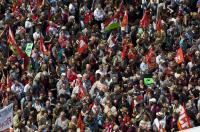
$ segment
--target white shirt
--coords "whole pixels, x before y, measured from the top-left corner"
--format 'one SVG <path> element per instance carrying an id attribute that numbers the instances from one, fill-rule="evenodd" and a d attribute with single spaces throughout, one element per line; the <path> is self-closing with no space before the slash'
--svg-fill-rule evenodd
<path id="1" fill-rule="evenodd" d="M 76 9 L 74 5 L 71 3 L 69 5 L 69 11 L 71 14 L 75 14 L 76 13 Z"/>
<path id="2" fill-rule="evenodd" d="M 166 123 L 166 118 L 162 119 L 163 120 L 158 120 L 158 118 L 156 118 L 155 120 L 154 118 L 153 126 L 156 126 L 157 130 L 157 131 L 162 132 L 163 132 L 163 129 L 165 129 Z"/>
<path id="3" fill-rule="evenodd" d="M 33 35 L 34 41 L 35 41 L 40 38 L 40 32 L 34 32 Z"/>
<path id="4" fill-rule="evenodd" d="M 95 74 L 99 74 L 98 73 L 102 76 L 104 76 L 108 73 L 106 71 L 98 69 L 95 73 Z"/>
<path id="5" fill-rule="evenodd" d="M 15 92 L 13 93 L 21 94 L 23 92 L 24 88 L 24 87 L 20 82 L 18 85 L 14 84 L 11 86 L 11 91 Z"/>
<path id="6" fill-rule="evenodd" d="M 33 24 L 31 21 L 27 20 L 26 20 L 25 24 L 25 28 L 30 28 L 34 25 Z"/>
<path id="7" fill-rule="evenodd" d="M 146 65 L 143 61 L 140 65 L 140 68 L 141 72 L 145 72 L 148 68 L 147 63 Z"/>
<path id="8" fill-rule="evenodd" d="M 29 92 L 32 86 L 28 83 L 28 84 L 25 85 L 24 89 L 24 93 L 25 93 Z"/>
<path id="9" fill-rule="evenodd" d="M 94 12 L 94 19 L 98 21 L 104 20 L 103 19 L 105 15 L 105 13 L 103 9 L 96 8 Z"/>
<path id="10" fill-rule="evenodd" d="M 187 67 L 190 72 L 193 66 L 193 63 L 192 62 L 188 62 L 187 66 L 185 67 Z"/>

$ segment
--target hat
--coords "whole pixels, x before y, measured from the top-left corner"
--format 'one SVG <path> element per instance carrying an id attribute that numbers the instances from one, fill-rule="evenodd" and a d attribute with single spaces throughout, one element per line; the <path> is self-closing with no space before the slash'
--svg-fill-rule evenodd
<path id="1" fill-rule="evenodd" d="M 61 76 L 66 76 L 66 73 L 61 73 Z"/>
<path id="2" fill-rule="evenodd" d="M 81 78 L 82 76 L 83 75 L 79 74 L 76 76 Z"/>
<path id="3" fill-rule="evenodd" d="M 62 26 L 61 30 L 65 30 L 66 28 L 66 26 Z"/>
<path id="4" fill-rule="evenodd" d="M 156 115 L 161 117 L 162 115 L 163 117 L 163 113 L 161 112 L 157 112 Z"/>
<path id="5" fill-rule="evenodd" d="M 156 99 L 155 98 L 151 98 L 150 100 L 149 98 L 149 102 L 156 103 Z"/>

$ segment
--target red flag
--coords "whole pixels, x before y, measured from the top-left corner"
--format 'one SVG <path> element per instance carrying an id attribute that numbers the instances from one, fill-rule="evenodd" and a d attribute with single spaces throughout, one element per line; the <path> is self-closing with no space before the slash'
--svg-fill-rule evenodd
<path id="1" fill-rule="evenodd" d="M 148 27 L 150 23 L 150 19 L 148 13 L 148 11 L 145 11 L 145 12 L 142 19 L 140 21 L 140 26 L 143 28 L 147 28 Z"/>
<path id="2" fill-rule="evenodd" d="M 29 58 L 26 53 L 22 51 L 23 50 L 18 47 L 16 47 L 16 50 L 19 56 L 24 59 L 24 70 L 27 70 L 29 61 Z"/>
<path id="3" fill-rule="evenodd" d="M 84 124 L 83 119 L 82 121 L 81 113 L 79 113 L 77 123 L 77 128 L 81 129 L 80 130 L 80 132 L 84 132 L 85 127 Z"/>
<path id="4" fill-rule="evenodd" d="M 40 35 L 40 50 L 42 53 L 46 53 L 47 51 L 46 46 L 45 48 L 44 41 L 42 35 Z"/>
<path id="5" fill-rule="evenodd" d="M 78 45 L 77 51 L 81 54 L 85 52 L 87 50 L 88 46 L 88 43 L 87 45 L 83 37 L 84 36 L 80 36 L 79 40 Z"/>
<path id="6" fill-rule="evenodd" d="M 149 66 L 150 62 L 150 61 L 153 56 L 153 51 L 152 46 L 149 50 L 147 55 L 146 56 L 146 62 Z"/>
<path id="7" fill-rule="evenodd" d="M 181 110 L 179 114 L 179 118 L 177 123 L 179 131 L 180 130 L 184 130 L 190 128 L 191 128 L 190 120 L 188 116 L 184 107 L 182 106 L 181 105 Z"/>
<path id="8" fill-rule="evenodd" d="M 158 32 L 161 31 L 162 26 L 161 19 L 159 17 L 156 22 L 156 29 Z"/>
<path id="9" fill-rule="evenodd" d="M 126 10 L 121 24 L 122 31 L 123 29 L 124 31 L 128 23 L 128 12 Z"/>
<path id="10" fill-rule="evenodd" d="M 177 51 L 177 52 L 175 59 L 176 63 L 177 61 L 177 64 L 181 64 L 184 60 L 184 56 L 181 46 Z"/>
<path id="11" fill-rule="evenodd" d="M 125 41 L 124 39 L 122 52 L 121 54 L 122 60 L 124 60 L 126 56 L 128 50 L 127 45 L 126 39 Z"/>

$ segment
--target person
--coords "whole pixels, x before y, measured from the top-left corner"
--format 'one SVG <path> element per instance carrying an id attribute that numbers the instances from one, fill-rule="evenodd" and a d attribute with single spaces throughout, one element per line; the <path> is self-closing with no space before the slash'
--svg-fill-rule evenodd
<path id="1" fill-rule="evenodd" d="M 61 131 L 66 131 L 69 123 L 68 119 L 66 119 L 65 114 L 65 113 L 63 110 L 60 114 L 60 116 L 56 119 L 55 124 L 56 129 L 58 127 L 59 127 L 63 130 Z"/>
<path id="2" fill-rule="evenodd" d="M 151 129 L 151 123 L 149 118 L 147 114 L 145 114 L 144 113 L 143 118 L 140 122 L 139 124 L 139 128 L 138 131 L 144 131 L 142 130 L 146 131 L 150 131 Z"/>
<path id="3" fill-rule="evenodd" d="M 13 118 L 13 125 L 15 130 L 21 130 L 23 128 L 24 122 L 22 119 L 22 111 L 20 110 L 18 110 L 16 114 Z"/>

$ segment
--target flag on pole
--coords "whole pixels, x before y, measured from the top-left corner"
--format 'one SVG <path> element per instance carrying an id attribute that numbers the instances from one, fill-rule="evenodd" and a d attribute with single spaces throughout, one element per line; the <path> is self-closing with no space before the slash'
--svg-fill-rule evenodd
<path id="1" fill-rule="evenodd" d="M 84 132 L 85 126 L 81 116 L 81 113 L 79 113 L 77 123 L 77 128 L 81 129 L 80 130 L 80 132 Z"/>
<path id="2" fill-rule="evenodd" d="M 162 18 L 158 18 L 156 21 L 156 28 L 157 32 L 161 31 L 162 26 L 161 19 Z"/>
<path id="3" fill-rule="evenodd" d="M 9 29 L 7 41 L 8 44 L 9 42 L 9 44 L 14 46 L 15 48 L 17 45 L 13 34 L 10 27 Z"/>
<path id="4" fill-rule="evenodd" d="M 153 56 L 153 51 L 152 47 L 151 47 L 148 52 L 146 56 L 146 62 L 148 66 L 150 63 L 150 61 Z"/>
<path id="5" fill-rule="evenodd" d="M 191 125 L 189 117 L 186 112 L 185 108 L 182 106 L 181 105 L 181 109 L 179 114 L 178 123 L 177 121 L 178 128 L 179 130 L 183 130 L 191 128 Z"/>
<path id="6" fill-rule="evenodd" d="M 8 38 L 7 39 L 7 43 L 10 45 L 8 46 L 12 46 L 13 50 L 15 50 L 17 55 L 21 58 L 25 59 L 24 60 L 24 70 L 27 70 L 28 65 L 29 61 L 29 58 L 26 53 L 21 50 L 23 49 L 20 49 L 17 45 L 13 34 L 10 27 L 9 26 Z"/>
<path id="7" fill-rule="evenodd" d="M 129 12 L 125 11 L 123 19 L 121 23 L 121 30 L 124 31 L 125 31 L 128 23 L 128 13 Z"/>
<path id="8" fill-rule="evenodd" d="M 123 60 L 124 60 L 128 51 L 127 42 L 125 39 L 123 42 L 123 47 L 121 55 L 122 59 Z"/>
<path id="9" fill-rule="evenodd" d="M 181 46 L 177 51 L 177 53 L 175 59 L 175 60 L 177 64 L 181 64 L 184 60 L 184 56 Z"/>
<path id="10" fill-rule="evenodd" d="M 106 27 L 104 32 L 108 32 L 112 30 L 120 28 L 120 24 L 116 22 L 114 22 L 110 24 Z"/>
<path id="11" fill-rule="evenodd" d="M 149 26 L 150 22 L 150 18 L 148 14 L 150 12 L 146 11 L 145 11 L 143 16 L 141 20 L 140 21 L 140 26 L 143 28 L 147 28 Z"/>

